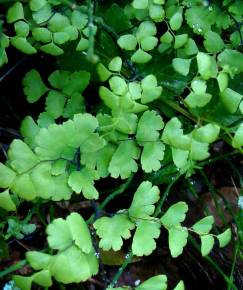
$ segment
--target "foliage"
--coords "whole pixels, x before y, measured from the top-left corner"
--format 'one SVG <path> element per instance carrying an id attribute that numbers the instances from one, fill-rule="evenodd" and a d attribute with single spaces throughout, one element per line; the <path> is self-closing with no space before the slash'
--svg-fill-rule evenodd
<path id="1" fill-rule="evenodd" d="M 10 45 L 24 54 L 47 54 L 56 60 L 56 67 L 49 76 L 41 73 L 35 66 L 24 74 L 22 84 L 27 103 L 46 104 L 38 116 L 26 116 L 21 124 L 20 130 L 22 138 L 13 140 L 8 149 L 6 163 L 0 163 L 0 206 L 3 211 L 17 215 L 16 210 L 26 201 L 36 204 L 78 200 L 95 200 L 100 204 L 97 212 L 86 221 L 84 214 L 73 212 L 64 218 L 53 218 L 46 228 L 47 239 L 49 248 L 44 251 L 27 251 L 26 260 L 34 270 L 31 276 L 14 275 L 15 284 L 23 290 L 31 289 L 33 282 L 48 289 L 55 281 L 66 284 L 84 282 L 99 272 L 99 251 L 118 251 L 122 248 L 124 240 L 128 240 L 132 256 L 150 256 L 157 247 L 156 242 L 162 230 L 168 231 L 168 245 L 171 256 L 175 258 L 181 255 L 191 235 L 195 235 L 200 239 L 202 256 L 209 255 L 217 239 L 220 248 L 227 245 L 231 238 L 231 229 L 227 228 L 221 233 L 211 233 L 215 219 L 209 215 L 189 226 L 183 226 L 189 206 L 185 201 L 176 202 L 165 211 L 164 204 L 166 195 L 161 195 L 160 188 L 150 181 L 169 164 L 178 177 L 188 178 L 202 167 L 201 163 L 210 157 L 212 144 L 218 140 L 224 141 L 238 153 L 242 153 L 243 139 L 243 97 L 241 88 L 234 83 L 243 74 L 242 37 L 241 26 L 234 27 L 241 20 L 242 6 L 241 1 L 132 0 L 118 5 L 116 0 L 111 6 L 100 1 L 29 0 L 25 1 L 10 1 L 2 6 L 7 11 L 0 37 L 0 67 L 8 62 L 7 50 Z M 104 201 L 103 207 L 97 184 L 115 179 L 119 183 L 120 179 L 127 180 L 130 207 L 114 210 L 112 216 L 99 216 L 106 205 L 117 193 L 113 192 Z M 35 226 L 12 217 L 7 220 L 8 228 L 3 239 L 7 240 L 14 236 L 17 240 L 35 231 Z M 167 289 L 167 279 L 165 275 L 157 275 L 145 281 L 134 289 Z M 140 176 L 135 193 L 129 185 L 133 175 Z M 131 289 L 125 286 L 117 288 L 112 281 L 106 289 Z M 184 284 L 181 280 L 173 290 L 184 290 Z M 93 231 L 99 237 L 99 246 L 95 246 Z M 114 14 L 119 18 L 114 22 Z"/>

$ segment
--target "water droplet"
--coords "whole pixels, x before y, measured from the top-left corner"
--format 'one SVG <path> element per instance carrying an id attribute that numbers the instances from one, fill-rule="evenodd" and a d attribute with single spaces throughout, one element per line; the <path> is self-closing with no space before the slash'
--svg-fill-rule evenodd
<path id="1" fill-rule="evenodd" d="M 97 252 L 95 252 L 95 255 L 98 259 L 100 256 L 101 255 Z"/>
<path id="2" fill-rule="evenodd" d="M 202 31 L 202 29 L 200 28 L 198 28 L 198 32 L 201 33 Z"/>
<path id="3" fill-rule="evenodd" d="M 195 25 L 193 23 L 192 28 L 195 28 Z"/>
<path id="4" fill-rule="evenodd" d="M 137 286 L 142 282 L 140 280 L 136 280 L 134 283 L 135 286 Z"/>
<path id="5" fill-rule="evenodd" d="M 211 6 L 208 7 L 209 11 L 213 11 L 213 7 Z"/>
<path id="6" fill-rule="evenodd" d="M 126 254 L 125 257 L 125 259 L 128 259 L 130 255 L 128 254 Z"/>

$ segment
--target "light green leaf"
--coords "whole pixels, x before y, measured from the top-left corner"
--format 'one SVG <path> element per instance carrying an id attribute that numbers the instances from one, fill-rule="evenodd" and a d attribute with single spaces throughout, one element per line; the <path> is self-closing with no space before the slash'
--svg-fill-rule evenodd
<path id="1" fill-rule="evenodd" d="M 140 285 L 134 289 L 138 290 L 166 290 L 167 288 L 167 277 L 164 275 L 158 275 L 153 277 L 152 277 L 148 279 Z"/>
<path id="2" fill-rule="evenodd" d="M 165 12 L 162 6 L 158 5 L 151 4 L 149 7 L 149 14 L 150 18 L 152 18 L 154 22 L 162 22 L 164 20 L 165 16 Z"/>
<path id="3" fill-rule="evenodd" d="M 156 30 L 156 25 L 151 21 L 143 21 L 139 26 L 137 31 L 136 33 L 136 37 L 139 43 L 142 39 L 147 37 L 148 36 L 152 36 L 156 35 L 157 29 Z"/>
<path id="4" fill-rule="evenodd" d="M 8 188 L 13 183 L 15 176 L 16 178 L 16 173 L 11 169 L 2 163 L 0 161 L 0 188 Z"/>
<path id="5" fill-rule="evenodd" d="M 130 94 L 132 99 L 135 100 L 140 99 L 141 97 L 141 91 L 142 93 L 141 85 L 138 83 L 134 82 L 130 82 L 128 85 L 129 93 Z"/>
<path id="6" fill-rule="evenodd" d="M 51 174 L 56 176 L 62 174 L 66 172 L 67 162 L 67 161 L 63 159 L 59 159 L 57 160 L 52 163 Z"/>
<path id="7" fill-rule="evenodd" d="M 29 174 L 25 173 L 25 174 L 18 175 L 15 179 L 13 184 L 11 187 L 11 191 L 19 196 L 19 197 L 24 199 L 28 201 L 29 200 L 33 200 L 35 199 L 37 195 L 36 190 L 32 181 Z"/>
<path id="8" fill-rule="evenodd" d="M 144 143 L 158 140 L 159 136 L 159 132 L 158 131 L 162 129 L 164 125 L 162 118 L 155 112 L 157 111 L 145 111 L 139 120 L 137 128 L 136 139 L 138 142 L 142 142 Z"/>
<path id="9" fill-rule="evenodd" d="M 125 80 L 122 78 L 118 76 L 112 76 L 114 77 L 110 78 L 109 83 L 111 89 L 115 94 L 119 95 L 123 95 L 127 92 L 128 88 Z"/>
<path id="10" fill-rule="evenodd" d="M 177 203 L 169 207 L 169 208 L 166 212 L 160 219 L 162 224 L 167 228 L 170 228 L 176 226 L 185 220 L 187 211 L 188 211 L 188 206 L 185 202 L 181 201 Z"/>
<path id="11" fill-rule="evenodd" d="M 224 43 L 222 39 L 218 33 L 212 31 L 208 31 L 204 36 L 205 38 L 204 42 L 204 46 L 208 52 L 214 53 L 218 53 L 220 51 L 224 48 Z"/>
<path id="12" fill-rule="evenodd" d="M 52 42 L 47 44 L 46 44 L 40 47 L 40 51 L 41 50 L 44 52 L 53 56 L 58 56 L 64 53 L 63 49 L 62 49 L 56 45 Z"/>
<path id="13" fill-rule="evenodd" d="M 68 225 L 73 239 L 76 246 L 80 248 L 83 252 L 87 254 L 90 253 L 93 247 L 90 233 L 86 223 L 82 217 L 82 216 L 77 213 L 73 212 L 68 216 L 66 220 L 67 224 Z"/>
<path id="14" fill-rule="evenodd" d="M 193 30 L 193 32 L 200 35 L 200 34 L 204 34 L 211 29 L 211 26 L 214 20 L 214 18 L 210 15 L 211 11 L 209 11 L 208 7 L 204 7 L 203 5 L 196 6 L 193 5 L 192 7 L 186 10 L 185 14 L 185 18 L 188 24 Z"/>
<path id="15" fill-rule="evenodd" d="M 182 125 L 178 118 L 174 117 L 166 124 L 166 125 L 163 131 L 162 137 L 161 139 L 163 142 L 179 149 L 185 150 L 189 150 L 191 146 L 191 139 L 188 135 L 184 135 L 183 132 L 183 130 L 181 128 Z"/>
<path id="16" fill-rule="evenodd" d="M 37 11 L 41 9 L 42 7 L 46 5 L 47 1 L 45 0 L 30 0 L 29 5 L 31 10 L 33 11 Z"/>
<path id="17" fill-rule="evenodd" d="M 177 49 L 185 45 L 188 39 L 188 34 L 183 34 L 179 35 L 176 35 L 175 38 L 174 48 Z"/>
<path id="18" fill-rule="evenodd" d="M 205 256 L 209 254 L 212 249 L 214 245 L 214 237 L 210 235 L 204 235 L 200 237 L 201 241 L 201 252 L 202 256 Z"/>
<path id="19" fill-rule="evenodd" d="M 181 280 L 173 290 L 185 290 L 184 282 Z"/>
<path id="20" fill-rule="evenodd" d="M 197 94 L 192 92 L 185 98 L 185 102 L 190 108 L 203 107 L 209 103 L 212 98 L 212 95 L 208 93 L 202 94 Z"/>
<path id="21" fill-rule="evenodd" d="M 118 178 L 119 176 L 123 179 L 125 179 L 129 177 L 132 172 L 136 172 L 138 170 L 138 166 L 135 160 L 139 158 L 140 152 L 140 151 L 136 144 L 133 140 L 128 140 L 120 143 L 117 149 L 112 158 L 108 169 L 110 173 L 113 178 Z"/>
<path id="22" fill-rule="evenodd" d="M 50 21 L 48 23 L 48 28 L 53 32 L 57 32 L 62 31 L 65 27 L 70 25 L 70 22 L 67 16 L 63 15 L 59 13 L 55 13 L 53 17 L 51 17 Z"/>
<path id="23" fill-rule="evenodd" d="M 42 8 L 37 11 L 33 13 L 32 14 L 33 19 L 34 19 L 37 24 L 40 24 L 47 21 L 51 18 L 53 11 L 52 13 L 52 8 L 50 4 L 46 4 L 46 5 L 42 7 Z"/>
<path id="24" fill-rule="evenodd" d="M 175 31 L 179 30 L 180 26 L 181 27 L 183 19 L 182 13 L 183 11 L 182 9 L 178 9 L 169 20 L 170 28 Z"/>
<path id="25" fill-rule="evenodd" d="M 72 13 L 71 18 L 71 22 L 73 26 L 80 30 L 81 30 L 86 26 L 88 22 L 88 18 L 86 14 L 82 13 L 81 12 L 77 10 L 73 10 Z"/>
<path id="26" fill-rule="evenodd" d="M 31 43 L 27 41 L 28 40 L 24 37 L 14 36 L 16 37 L 11 38 L 11 44 L 22 52 L 29 55 L 34 54 L 38 51 L 33 47 Z"/>
<path id="27" fill-rule="evenodd" d="M 33 278 L 33 282 L 34 282 L 39 285 L 45 287 L 51 287 L 52 285 L 52 283 L 51 274 L 49 270 L 43 270 L 41 271 L 36 273 L 32 276 Z"/>
<path id="28" fill-rule="evenodd" d="M 29 170 L 38 163 L 38 159 L 36 155 L 33 152 L 27 144 L 20 140 L 16 139 L 11 143 L 9 150 L 8 151 L 8 155 L 11 167 L 19 173 L 22 173 Z"/>
<path id="29" fill-rule="evenodd" d="M 35 27 L 37 28 L 33 28 L 32 33 L 33 36 L 36 41 L 40 41 L 46 43 L 51 41 L 52 39 L 52 34 L 47 28 L 41 27 Z"/>
<path id="30" fill-rule="evenodd" d="M 191 87 L 194 92 L 198 95 L 202 95 L 206 93 L 207 85 L 206 81 L 202 79 L 198 78 L 194 78 L 192 82 L 191 83 Z"/>
<path id="31" fill-rule="evenodd" d="M 157 38 L 153 36 L 148 36 L 142 39 L 140 45 L 141 43 L 141 48 L 145 51 L 149 51 L 153 49 L 157 46 L 158 42 L 158 38 Z"/>
<path id="32" fill-rule="evenodd" d="M 243 99 L 243 96 L 237 92 L 229 88 L 227 88 L 222 92 L 220 94 L 220 98 L 223 104 L 228 111 L 232 114 L 236 112 L 242 99 Z"/>
<path id="33" fill-rule="evenodd" d="M 69 95 L 71 95 L 75 93 L 82 93 L 89 84 L 90 80 L 90 73 L 86 71 L 77 71 L 70 74 L 69 81 L 65 85 L 63 88 L 63 92 Z"/>
<path id="34" fill-rule="evenodd" d="M 47 96 L 46 101 L 46 111 L 49 115 L 55 119 L 59 118 L 62 114 L 64 109 L 64 107 L 66 100 L 65 95 L 59 92 L 60 91 L 50 90 Z"/>
<path id="35" fill-rule="evenodd" d="M 186 55 L 190 56 L 198 53 L 198 49 L 196 44 L 195 41 L 191 38 L 189 38 L 184 47 L 184 51 Z"/>
<path id="36" fill-rule="evenodd" d="M 202 52 L 198 52 L 197 57 L 198 72 L 199 72 L 203 79 L 208 80 L 209 78 L 216 77 L 217 73 L 217 67 L 215 59 L 207 54 Z"/>
<path id="37" fill-rule="evenodd" d="M 112 249 L 116 251 L 120 250 L 123 244 L 123 243 L 122 239 L 126 239 L 130 238 L 131 234 L 130 231 L 135 228 L 135 225 L 129 219 L 126 213 L 124 212 L 118 212 L 117 214 L 110 218 L 106 217 L 99 218 L 94 224 L 94 229 L 95 227 L 97 233 L 100 238 L 99 246 L 105 251 Z"/>
<path id="38" fill-rule="evenodd" d="M 69 81 L 69 75 L 70 75 L 68 71 L 59 70 L 57 70 L 52 73 L 52 75 L 51 73 L 48 79 L 49 83 L 55 88 L 57 89 L 61 89 L 61 90 L 68 85 Z"/>
<path id="39" fill-rule="evenodd" d="M 41 163 L 33 169 L 31 175 L 31 179 L 33 183 L 36 190 L 37 196 L 38 196 L 44 199 L 51 199 L 55 201 L 59 201 L 63 199 L 66 200 L 70 199 L 71 194 L 72 192 L 70 188 L 69 188 L 67 184 L 68 180 L 68 174 L 66 173 L 55 176 L 52 175 L 52 167 L 50 163 L 44 162 L 42 163 Z"/>
<path id="40" fill-rule="evenodd" d="M 109 174 L 108 170 L 109 164 L 116 149 L 115 146 L 109 143 L 108 145 L 97 151 L 93 152 L 89 152 L 86 154 L 83 153 L 81 156 L 81 163 L 92 169 L 96 169 L 97 172 L 99 176 L 103 178 L 108 176 Z"/>
<path id="41" fill-rule="evenodd" d="M 209 144 L 196 141 L 195 139 L 192 139 L 191 146 L 190 154 L 190 158 L 193 160 L 200 161 L 205 159 L 209 157 L 210 153 L 209 155 L 208 148 L 209 150 Z"/>
<path id="42" fill-rule="evenodd" d="M 24 19 L 24 11 L 22 3 L 19 1 L 18 1 L 15 3 L 8 9 L 7 14 L 7 21 L 8 23 L 12 23 L 18 20 L 23 19 Z"/>
<path id="43" fill-rule="evenodd" d="M 150 217 L 154 212 L 155 208 L 154 204 L 159 200 L 159 196 L 160 194 L 159 189 L 157 186 L 153 186 L 151 182 L 147 181 L 145 181 L 140 184 L 135 193 L 130 207 L 128 210 L 129 217 L 133 220 L 142 219 L 150 219 Z"/>
<path id="44" fill-rule="evenodd" d="M 14 26 L 17 37 L 18 36 L 26 38 L 29 34 L 29 24 L 24 21 L 17 21 L 19 22 L 15 22 Z"/>
<path id="45" fill-rule="evenodd" d="M 97 72 L 99 76 L 101 81 L 103 82 L 109 79 L 109 77 L 113 74 L 101 63 L 100 62 L 97 66 Z"/>
<path id="46" fill-rule="evenodd" d="M 220 127 L 218 125 L 209 123 L 209 124 L 206 125 L 194 130 L 193 133 L 193 138 L 200 142 L 211 143 L 212 143 L 217 140 L 220 131 Z"/>
<path id="47" fill-rule="evenodd" d="M 73 171 L 70 175 L 68 181 L 69 186 L 78 194 L 82 192 L 85 198 L 88 199 L 97 199 L 99 196 L 99 194 L 94 186 L 94 180 L 98 179 L 97 173 L 93 170 L 89 168 L 84 168 L 80 171 Z"/>
<path id="48" fill-rule="evenodd" d="M 161 162 L 159 161 L 162 161 L 164 157 L 164 153 L 165 147 L 163 143 L 159 141 L 155 142 L 149 142 L 144 144 L 143 153 L 142 151 L 141 159 L 142 169 L 147 173 L 159 170 L 161 166 Z"/>
<path id="49" fill-rule="evenodd" d="M 130 34 L 126 34 L 128 35 L 122 35 L 117 41 L 118 45 L 123 49 L 128 50 L 135 50 L 137 45 L 137 41 L 134 35 Z"/>
<path id="50" fill-rule="evenodd" d="M 138 220 L 136 223 L 137 228 L 134 235 L 132 245 L 132 251 L 134 255 L 139 256 L 143 256 L 143 255 L 147 256 L 151 254 L 156 248 L 156 244 L 154 239 L 158 238 L 160 234 L 160 223 L 156 221 L 151 220 L 145 221 L 147 220 Z"/>
<path id="51" fill-rule="evenodd" d="M 232 140 L 232 146 L 235 148 L 241 148 L 239 147 L 243 146 L 243 125 L 242 123 L 236 131 L 234 136 Z"/>
<path id="52" fill-rule="evenodd" d="M 135 9 L 146 9 L 148 6 L 148 0 L 133 0 L 132 5 Z"/>
<path id="53" fill-rule="evenodd" d="M 9 193 L 9 190 L 4 190 L 6 191 L 0 192 L 0 208 L 2 208 L 6 210 L 7 211 L 16 211 L 16 206 L 11 197 Z M 1 173 L 0 175 L 1 177 Z"/>
<path id="54" fill-rule="evenodd" d="M 233 75 L 238 73 L 243 72 L 243 54 L 240 52 L 236 50 L 229 49 L 225 49 L 223 52 L 218 55 L 218 62 L 220 66 L 224 69 L 224 71 L 233 73 Z"/>
<path id="55" fill-rule="evenodd" d="M 67 221 L 61 218 L 57 218 L 52 221 L 52 223 L 47 226 L 46 230 L 47 236 L 48 234 L 47 240 L 50 247 L 51 248 L 57 250 L 63 250 L 67 248 L 72 245 L 73 239 L 71 229 Z"/>
<path id="56" fill-rule="evenodd" d="M 172 34 L 168 31 L 166 32 L 160 37 L 160 41 L 163 43 L 168 43 L 168 44 L 172 43 L 173 39 L 173 38 Z"/>
<path id="57" fill-rule="evenodd" d="M 178 167 L 176 168 L 181 168 L 185 167 L 188 161 L 189 153 L 189 152 L 190 151 L 186 150 L 179 149 L 172 147 L 172 156 L 174 164 Z"/>
<path id="58" fill-rule="evenodd" d="M 54 33 L 53 34 L 53 42 L 59 45 L 61 45 L 67 42 L 68 40 L 69 42 L 69 37 L 68 33 L 64 32 L 56 32 Z"/>
<path id="59" fill-rule="evenodd" d="M 174 58 L 172 62 L 173 67 L 175 70 L 176 71 L 182 75 L 187 76 L 189 72 L 190 69 L 191 59 L 184 59 L 178 58 Z"/>
<path id="60" fill-rule="evenodd" d="M 34 69 L 33 69 L 26 74 L 23 80 L 24 92 L 29 103 L 33 103 L 39 100 L 41 96 L 43 96 L 48 90 L 48 89 L 43 82 L 41 77 L 38 71 Z"/>
<path id="61" fill-rule="evenodd" d="M 136 63 L 143 64 L 149 62 L 152 58 L 152 56 L 146 52 L 139 48 L 136 52 L 132 55 L 131 60 Z"/>
<path id="62" fill-rule="evenodd" d="M 76 46 L 76 51 L 83 51 L 88 49 L 89 47 L 89 40 L 83 37 L 81 37 L 79 42 L 78 43 L 77 48 Z"/>
<path id="63" fill-rule="evenodd" d="M 182 254 L 183 250 L 183 249 L 187 243 L 188 234 L 188 230 L 186 228 L 179 226 L 175 227 L 177 228 L 173 227 L 170 229 L 169 230 L 169 246 L 170 252 L 173 258 L 175 258 Z"/>
<path id="64" fill-rule="evenodd" d="M 93 275 L 97 274 L 98 270 L 98 262 L 94 252 L 88 254 L 84 254 L 77 246 L 72 246 L 68 248 L 55 256 L 54 255 L 52 262 L 50 266 L 50 270 L 52 274 L 57 281 L 65 284 L 74 283 L 79 283 L 88 279 Z"/>
<path id="65" fill-rule="evenodd" d="M 195 223 L 192 227 L 193 230 L 200 235 L 207 234 L 211 231 L 214 221 L 214 217 L 212 216 L 208 216 L 204 218 Z"/>
<path id="66" fill-rule="evenodd" d="M 32 284 L 33 278 L 32 276 L 28 277 L 25 276 L 13 275 L 13 281 L 14 281 L 16 286 L 20 288 L 22 290 L 31 290 L 31 286 Z"/>
<path id="67" fill-rule="evenodd" d="M 120 72 L 122 67 L 122 61 L 121 57 L 114 57 L 110 62 L 108 66 L 109 70 L 113 71 L 114 72 Z"/>
<path id="68" fill-rule="evenodd" d="M 219 87 L 220 92 L 223 92 L 228 86 L 229 79 L 228 74 L 224 72 L 220 72 L 217 77 L 217 79 Z"/>
<path id="69" fill-rule="evenodd" d="M 219 246 L 220 248 L 224 247 L 230 242 L 231 238 L 231 230 L 230 228 L 226 230 L 222 233 L 218 235 L 217 234 L 217 238 L 219 242 Z"/>
<path id="70" fill-rule="evenodd" d="M 48 254 L 36 251 L 28 251 L 26 254 L 26 258 L 29 263 L 30 263 L 31 267 L 35 270 L 39 270 L 46 269 L 48 266 L 51 260 L 52 256 Z"/>

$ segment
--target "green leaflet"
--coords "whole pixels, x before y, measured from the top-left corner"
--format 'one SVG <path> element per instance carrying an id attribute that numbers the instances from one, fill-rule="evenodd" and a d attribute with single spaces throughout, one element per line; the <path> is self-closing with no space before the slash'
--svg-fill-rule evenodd
<path id="1" fill-rule="evenodd" d="M 159 136 L 159 135 L 158 131 L 162 129 L 164 125 L 162 118 L 158 115 L 157 115 L 155 111 L 145 111 L 139 120 L 137 127 L 136 139 L 138 142 L 143 144 L 147 144 L 147 142 L 157 141 Z"/>
<path id="2" fill-rule="evenodd" d="M 54 255 L 50 265 L 50 270 L 53 276 L 57 281 L 65 284 L 74 283 L 79 283 L 88 279 L 93 275 L 97 274 L 98 270 L 98 262 L 96 257 L 93 252 L 88 254 L 84 254 L 77 246 L 72 246 L 55 256 Z"/>
<path id="3" fill-rule="evenodd" d="M 41 270 L 47 268 L 49 263 L 50 263 L 51 259 L 51 255 L 44 253 L 43 253 L 36 251 L 28 251 L 26 254 L 26 258 L 29 263 L 30 263 L 31 267 L 35 270 Z"/>
<path id="4" fill-rule="evenodd" d="M 243 146 L 243 125 L 241 124 L 236 131 L 232 141 L 232 146 L 235 148 L 241 148 L 239 147 Z"/>
<path id="5" fill-rule="evenodd" d="M 9 190 L 6 190 L 0 193 L 0 208 L 2 208 L 6 210 L 7 211 L 14 211 L 16 210 L 16 206 L 11 197 L 9 193 Z"/>
<path id="6" fill-rule="evenodd" d="M 192 229 L 200 235 L 207 234 L 209 233 L 212 228 L 214 221 L 214 217 L 212 216 L 208 216 L 204 218 L 195 223 L 192 227 Z"/>
<path id="7" fill-rule="evenodd" d="M 136 223 L 136 227 L 137 227 L 133 238 L 132 247 L 132 251 L 134 255 L 138 256 L 149 255 L 155 250 L 156 246 L 156 242 L 153 240 L 158 238 L 160 234 L 160 223 L 156 221 L 148 220 L 141 220 Z"/>
<path id="8" fill-rule="evenodd" d="M 167 288 L 167 277 L 164 275 L 159 275 L 152 277 L 148 279 L 136 288 L 136 290 L 149 290 L 147 289 L 156 290 L 166 290 Z"/>
<path id="9" fill-rule="evenodd" d="M 209 254 L 212 249 L 214 245 L 214 237 L 210 235 L 205 235 L 201 236 L 201 252 L 202 256 L 205 256 Z"/>
<path id="10" fill-rule="evenodd" d="M 24 19 L 24 11 L 22 3 L 19 1 L 18 1 L 12 5 L 9 9 L 7 13 L 7 21 L 8 23 L 12 23 L 18 20 L 23 19 Z"/>
<path id="11" fill-rule="evenodd" d="M 11 144 L 9 149 L 8 151 L 8 155 L 11 167 L 19 173 L 23 173 L 28 171 L 34 167 L 37 164 L 39 160 L 38 158 L 29 147 L 29 146 L 22 141 L 20 140 L 15 139 Z"/>
<path id="12" fill-rule="evenodd" d="M 127 239 L 131 237 L 131 233 L 130 232 L 135 226 L 129 219 L 126 213 L 120 212 L 119 211 L 116 215 L 110 218 L 106 217 L 103 217 L 97 220 L 94 224 L 94 228 L 95 228 L 97 233 L 101 239 L 99 243 L 99 245 L 103 250 L 107 251 L 111 249 L 115 251 L 117 251 L 121 249 L 123 242 L 122 238 L 123 239 Z"/>
<path id="13" fill-rule="evenodd" d="M 136 172 L 138 168 L 137 164 L 135 160 L 139 158 L 140 151 L 136 144 L 133 140 L 127 140 L 120 143 L 112 158 L 108 169 L 112 177 L 117 178 L 120 176 L 123 180 L 129 177 L 132 172 Z"/>
<path id="14" fill-rule="evenodd" d="M 141 158 L 141 162 L 142 168 L 146 173 L 159 170 L 161 166 L 161 162 L 159 161 L 162 161 L 164 157 L 164 152 L 165 148 L 164 144 L 160 141 L 155 141 L 157 142 L 151 142 L 145 143 L 142 153 Z"/>
<path id="15" fill-rule="evenodd" d="M 186 228 L 179 226 L 169 229 L 169 247 L 171 254 L 172 257 L 175 258 L 182 254 L 183 250 L 183 249 L 187 243 L 188 234 L 188 230 Z"/>
<path id="16" fill-rule="evenodd" d="M 11 169 L 2 163 L 0 161 L 0 187 L 3 188 L 8 188 L 13 183 L 15 176 L 16 178 L 16 173 Z"/>
<path id="17" fill-rule="evenodd" d="M 37 70 L 35 70 L 33 69 L 26 74 L 23 80 L 24 92 L 27 98 L 28 102 L 32 103 L 38 101 L 40 97 L 44 95 L 48 90 L 48 89 L 43 82 L 40 75 Z"/>
<path id="18" fill-rule="evenodd" d="M 133 200 L 129 209 L 128 210 L 129 217 L 133 220 L 140 219 L 150 219 L 150 217 L 154 212 L 155 208 L 154 204 L 159 200 L 159 190 L 157 186 L 152 186 L 152 185 L 149 181 L 145 181 L 140 184 L 134 195 Z"/>
<path id="19" fill-rule="evenodd" d="M 186 214 L 188 210 L 188 207 L 186 203 L 181 201 L 171 206 L 161 218 L 161 222 L 166 228 L 170 228 L 171 227 L 176 226 L 185 220 Z"/>
<path id="20" fill-rule="evenodd" d="M 99 194 L 94 186 L 94 180 L 98 180 L 99 178 L 95 170 L 88 168 L 84 168 L 80 170 L 82 171 L 73 171 L 70 175 L 68 179 L 68 183 L 71 188 L 78 194 L 82 192 L 85 198 L 88 199 L 98 199 L 99 195 Z"/>
<path id="21" fill-rule="evenodd" d="M 224 247 L 230 242 L 231 238 L 231 229 L 226 229 L 224 232 L 218 235 L 217 236 L 217 240 L 218 238 L 220 248 Z"/>
<path id="22" fill-rule="evenodd" d="M 174 289 L 175 290 L 185 290 L 184 282 L 182 281 L 180 281 Z"/>

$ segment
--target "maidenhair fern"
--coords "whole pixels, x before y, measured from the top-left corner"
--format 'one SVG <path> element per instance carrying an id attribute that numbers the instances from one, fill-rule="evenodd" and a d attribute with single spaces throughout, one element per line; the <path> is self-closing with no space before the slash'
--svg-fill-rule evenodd
<path id="1" fill-rule="evenodd" d="M 21 290 L 30 290 L 33 283 L 48 289 L 55 281 L 66 284 L 84 282 L 99 272 L 99 249 L 105 251 L 120 251 L 126 239 L 132 256 L 147 256 L 155 252 L 162 229 L 167 231 L 170 255 L 175 258 L 181 255 L 191 236 L 196 236 L 200 243 L 202 256 L 209 255 L 216 241 L 220 248 L 227 245 L 231 238 L 231 228 L 215 234 L 213 216 L 207 216 L 192 224 L 188 219 L 185 227 L 188 208 L 186 201 L 177 201 L 165 210 L 163 206 L 166 195 L 161 196 L 160 188 L 150 181 L 169 164 L 178 178 L 182 176 L 189 177 L 202 167 L 202 161 L 210 157 L 211 145 L 218 140 L 225 141 L 238 152 L 242 154 L 243 138 L 243 94 L 235 83 L 243 74 L 243 58 L 239 48 L 242 43 L 242 30 L 239 24 L 242 14 L 240 1 L 218 1 L 140 0 L 125 1 L 118 6 L 115 2 L 109 7 L 99 1 L 26 0 L 22 1 L 10 1 L 6 4 L 7 14 L 0 36 L 0 67 L 8 62 L 7 51 L 10 45 L 27 55 L 42 53 L 57 57 L 57 66 L 49 76 L 40 73 L 34 66 L 23 77 L 23 90 L 28 102 L 33 103 L 43 100 L 45 107 L 37 117 L 26 116 L 21 124 L 20 130 L 22 138 L 13 140 L 8 149 L 6 164 L 0 163 L 0 207 L 7 212 L 16 212 L 21 202 L 27 201 L 35 203 L 40 200 L 46 202 L 71 201 L 79 195 L 79 200 L 101 201 L 97 183 L 115 179 L 118 184 L 121 179 L 129 180 L 134 174 L 139 175 L 139 183 L 134 194 L 134 187 L 128 187 L 130 204 L 128 208 L 115 209 L 111 216 L 100 210 L 117 194 L 112 194 L 100 205 L 99 212 L 85 222 L 83 213 L 72 212 L 64 218 L 54 218 L 46 227 L 48 249 L 44 251 L 27 251 L 26 259 L 34 271 L 30 276 L 13 275 L 13 279 Z M 150 278 L 135 287 L 116 287 L 117 278 L 106 285 L 108 289 L 167 290 L 167 277 L 161 274 Z M 19 239 L 36 229 L 24 228 L 27 224 L 13 220 L 9 222 L 16 230 L 8 233 Z M 180 281 L 173 290 L 185 290 L 184 282 Z M 74 61 L 73 69 L 66 65 Z M 94 234 L 98 237 L 97 246 Z M 114 23 L 114 16 L 119 18 Z"/>

